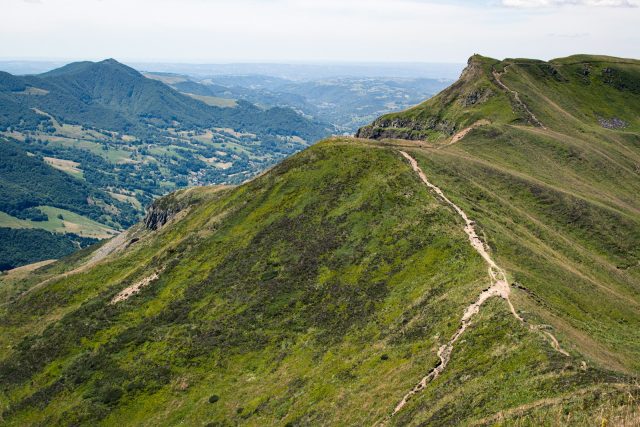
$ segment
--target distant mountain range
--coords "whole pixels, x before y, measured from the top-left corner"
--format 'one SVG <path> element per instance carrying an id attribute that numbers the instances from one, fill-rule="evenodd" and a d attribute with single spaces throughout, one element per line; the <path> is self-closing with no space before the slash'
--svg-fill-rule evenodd
<path id="1" fill-rule="evenodd" d="M 409 79 L 418 78 L 456 80 L 465 65 L 460 63 L 397 62 L 379 62 L 351 63 L 347 62 L 327 63 L 205 63 L 196 64 L 163 62 L 146 62 L 126 61 L 127 65 L 139 70 L 187 75 L 202 78 L 221 75 L 261 75 L 296 81 L 306 81 L 347 77 L 352 78 L 405 78 Z M 19 75 L 30 74 L 40 74 L 65 65 L 68 61 L 24 60 L 0 60 L 0 70 Z"/>
<path id="2" fill-rule="evenodd" d="M 244 100 L 265 107 L 279 106 L 292 108 L 309 118 L 332 124 L 339 133 L 352 134 L 360 127 L 382 114 L 407 108 L 416 104 L 438 92 L 452 82 L 448 79 L 383 77 L 352 77 L 348 76 L 314 79 L 293 80 L 272 76 L 254 74 L 199 76 L 170 73 L 157 73 L 146 72 L 146 76 L 164 82 L 179 91 L 216 102 Z"/>
<path id="3" fill-rule="evenodd" d="M 358 128 L 385 113 L 410 107 L 440 91 L 455 79 L 463 68 L 462 64 L 417 63 L 308 64 L 174 64 L 132 63 L 147 76 L 161 81 L 184 93 L 221 99 L 199 99 L 216 106 L 229 106 L 231 102 L 242 100 L 267 108 L 276 106 L 293 108 L 307 117 L 336 126 L 337 133 L 354 133 Z M 15 74 L 26 74 L 47 70 L 60 64 L 53 62 L 19 61 L 0 61 L 0 70 L 7 70 Z"/>

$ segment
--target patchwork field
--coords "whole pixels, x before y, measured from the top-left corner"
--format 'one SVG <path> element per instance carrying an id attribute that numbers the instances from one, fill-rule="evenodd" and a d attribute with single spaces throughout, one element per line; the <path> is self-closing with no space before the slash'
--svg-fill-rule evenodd
<path id="1" fill-rule="evenodd" d="M 36 221 L 24 220 L 13 217 L 3 212 L 0 212 L 0 227 L 17 228 L 36 228 L 58 233 L 72 233 L 80 236 L 101 239 L 113 237 L 118 232 L 112 228 L 70 211 L 63 209 L 47 206 L 38 206 L 37 209 L 44 213 L 49 219 L 45 221 Z"/>

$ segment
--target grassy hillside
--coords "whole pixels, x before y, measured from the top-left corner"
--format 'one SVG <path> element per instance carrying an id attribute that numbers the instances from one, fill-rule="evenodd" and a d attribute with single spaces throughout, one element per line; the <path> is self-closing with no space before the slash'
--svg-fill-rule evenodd
<path id="1" fill-rule="evenodd" d="M 459 83 L 429 103 L 395 118 L 413 127 L 373 126 L 362 131 L 394 139 L 337 138 L 316 144 L 242 186 L 186 189 L 155 202 L 146 220 L 110 242 L 24 275 L 5 276 L 0 285 L 0 346 L 8 350 L 0 355 L 2 419 L 7 425 L 72 424 L 177 425 L 633 425 L 639 420 L 640 327 L 640 210 L 638 192 L 639 137 L 625 111 L 636 108 L 633 100 L 608 114 L 628 124 L 611 129 L 585 111 L 578 127 L 544 112 L 552 103 L 567 109 L 590 97 L 591 88 L 623 103 L 630 89 L 595 80 L 574 97 L 550 89 L 547 101 L 534 98 L 557 79 L 537 76 L 526 65 L 544 62 L 475 58 Z M 469 227 L 477 232 L 479 245 L 505 274 L 504 294 L 486 294 L 497 285 L 487 272 L 488 261 L 470 244 Z M 484 87 L 492 94 L 461 109 L 459 100 Z M 439 370 L 398 410 L 398 403 L 434 368 Z M 453 131 L 427 127 L 433 117 L 446 118 Z M 401 151 L 413 160 L 434 188 L 430 189 Z M 455 139 L 450 137 L 479 119 L 485 121 Z M 618 62 L 610 60 L 604 68 L 616 69 Z"/>
<path id="2" fill-rule="evenodd" d="M 604 57 L 583 55 L 553 60 L 549 62 L 521 59 L 508 59 L 501 61 L 475 55 L 470 60 L 460 79 L 444 91 L 420 105 L 405 111 L 382 116 L 370 125 L 359 129 L 359 137 L 390 138 L 443 142 L 458 132 L 482 120 L 497 124 L 526 124 L 557 129 L 581 129 L 585 125 L 595 125 L 600 127 L 638 131 L 639 122 L 637 112 L 640 107 L 640 101 L 638 84 L 640 80 L 639 61 Z"/>
<path id="3" fill-rule="evenodd" d="M 637 330 L 640 280 L 640 206 L 638 202 L 640 157 L 638 120 L 640 109 L 637 85 L 640 81 L 640 61 L 581 55 L 546 62 L 518 59 L 499 61 L 473 56 L 460 81 L 433 100 L 391 118 L 382 118 L 360 133 L 372 133 L 379 138 L 405 136 L 411 139 L 419 136 L 426 141 L 411 143 L 424 146 L 417 154 L 428 173 L 445 191 L 469 210 L 490 237 L 489 244 L 502 252 L 497 255 L 513 274 L 516 293 L 529 310 L 561 330 L 576 348 L 609 367 L 636 373 L 640 367 Z M 431 129 L 416 131 L 422 121 L 448 117 L 452 127 L 448 133 Z M 463 103 L 479 85 L 488 87 L 492 95 L 464 108 Z M 487 121 L 459 139 L 453 135 L 480 119 Z M 417 125 L 410 129 L 392 126 L 392 121 L 414 120 Z M 407 144 L 399 139 L 389 144 Z"/>
<path id="4" fill-rule="evenodd" d="M 432 141 L 452 136 L 455 132 L 481 120 L 487 120 L 505 123 L 521 120 L 512 110 L 508 94 L 501 91 L 495 82 L 491 71 L 498 61 L 478 55 L 471 57 L 459 80 L 432 98 L 417 106 L 404 111 L 381 116 L 371 124 L 360 129 L 356 136 L 375 139 L 391 138 Z"/>

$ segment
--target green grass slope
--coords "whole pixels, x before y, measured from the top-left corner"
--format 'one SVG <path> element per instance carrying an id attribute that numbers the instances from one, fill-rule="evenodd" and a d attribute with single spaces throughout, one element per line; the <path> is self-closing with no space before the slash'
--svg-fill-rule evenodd
<path id="1" fill-rule="evenodd" d="M 499 259 L 513 275 L 521 299 L 534 313 L 563 331 L 576 348 L 609 367 L 636 373 L 640 367 L 639 324 L 640 254 L 640 203 L 637 195 L 640 190 L 640 139 L 638 118 L 640 110 L 640 61 L 606 57 L 580 55 L 547 62 L 510 58 L 501 62 L 474 56 L 458 84 L 460 91 L 449 105 L 435 99 L 402 114 L 398 117 L 453 117 L 455 131 L 467 126 L 492 103 L 506 104 L 517 118 L 487 114 L 483 117 L 491 122 L 473 130 L 457 143 L 449 145 L 450 137 L 428 130 L 426 142 L 413 145 L 431 145 L 416 152 L 429 176 L 475 217 L 489 237 Z M 466 89 L 489 83 L 493 94 L 480 104 L 459 109 Z M 382 139 L 386 135 L 397 138 L 398 128 L 377 129 L 375 124 L 360 133 L 377 132 Z M 470 72 L 479 75 L 478 79 L 468 79 Z M 453 94 L 452 87 L 439 96 Z"/>
<path id="2" fill-rule="evenodd" d="M 507 59 L 502 61 L 475 55 L 469 59 L 468 65 L 457 82 L 426 102 L 408 110 L 383 116 L 358 131 L 358 136 L 365 138 L 419 140 L 442 143 L 459 131 L 481 120 L 497 124 L 531 124 L 562 129 L 583 130 L 583 126 L 595 126 L 637 132 L 640 124 L 637 112 L 640 108 L 640 61 L 599 56 L 579 55 L 547 62 L 524 59 Z M 530 112 L 534 112 L 535 119 L 531 117 Z"/>
<path id="3" fill-rule="evenodd" d="M 0 358 L 3 421 L 8 425 L 68 424 L 187 425 L 360 425 L 386 421 L 397 425 L 426 423 L 434 425 L 486 422 L 504 411 L 551 423 L 563 416 L 564 407 L 578 407 L 583 421 L 614 414 L 639 392 L 631 384 L 632 376 L 590 363 L 585 367 L 576 349 L 569 358 L 555 351 L 544 337 L 514 319 L 502 299 L 489 300 L 455 352 L 446 371 L 400 413 L 388 418 L 401 397 L 437 363 L 436 350 L 455 333 L 464 310 L 488 284 L 485 263 L 470 246 L 458 216 L 429 191 L 394 147 L 350 139 L 337 139 L 317 145 L 293 157 L 248 184 L 232 189 L 191 189 L 160 200 L 153 210 L 156 219 L 169 212 L 175 217 L 155 232 L 136 225 L 121 241 L 119 251 L 83 269 L 81 256 L 44 267 L 23 281 L 3 283 L 5 304 L 1 307 L 0 345 L 8 350 Z M 112 303 L 122 290 L 147 278 L 149 283 L 127 299 Z"/>
<path id="4" fill-rule="evenodd" d="M 551 325 L 564 347 L 580 354 L 587 363 L 634 375 L 640 371 L 640 202 L 637 195 L 640 188 L 640 100 L 638 89 L 640 82 L 640 61 L 617 58 L 580 55 L 548 62 L 520 59 L 495 60 L 474 56 L 458 82 L 435 98 L 405 112 L 383 117 L 359 131 L 359 135 L 380 139 L 384 145 L 402 147 L 416 157 L 428 177 L 479 224 L 499 263 L 511 274 L 514 304 L 531 323 Z M 476 94 L 481 86 L 490 94 L 479 102 L 468 104 L 469 94 Z M 457 133 L 479 121 L 485 121 L 467 132 Z M 449 123 L 448 129 L 433 127 L 432 123 Z"/>
<path id="5" fill-rule="evenodd" d="M 520 120 L 512 110 L 508 94 L 501 91 L 495 82 L 491 72 L 498 61 L 475 54 L 469 61 L 459 80 L 432 98 L 417 106 L 401 112 L 393 113 L 382 116 L 369 125 L 358 130 L 356 137 L 379 139 L 383 138 L 434 141 L 449 137 L 458 131 L 480 120 L 489 120 L 493 122 L 508 122 Z"/>
<path id="6" fill-rule="evenodd" d="M 8 425 L 546 425 L 633 425 L 638 422 L 640 339 L 640 215 L 639 189 L 640 140 L 632 112 L 640 111 L 633 96 L 636 66 L 633 61 L 583 57 L 544 62 L 474 57 L 459 82 L 422 106 L 379 120 L 359 133 L 376 139 L 340 138 L 322 142 L 290 158 L 258 178 L 236 188 L 193 188 L 156 201 L 145 222 L 114 240 L 17 278 L 7 277 L 0 282 L 0 372 L 2 421 Z M 496 263 L 505 269 L 518 321 L 503 298 L 488 298 L 457 341 L 442 372 L 393 415 L 397 403 L 439 363 L 438 351 L 459 329 L 464 312 L 490 284 L 485 261 L 470 246 L 461 217 L 421 181 L 399 150 L 413 156 L 430 181 L 468 214 Z M 572 73 L 577 63 L 590 66 L 589 85 Z M 457 139 L 450 136 L 479 121 L 483 122 Z M 568 356 L 554 348 L 547 333 L 554 335 Z M 562 117 L 559 107 L 576 118 Z"/>

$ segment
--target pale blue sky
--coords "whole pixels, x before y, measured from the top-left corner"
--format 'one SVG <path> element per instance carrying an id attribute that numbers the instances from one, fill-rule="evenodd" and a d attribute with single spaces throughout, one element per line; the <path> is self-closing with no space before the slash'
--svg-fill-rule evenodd
<path id="1" fill-rule="evenodd" d="M 4 23 L 0 28 L 0 59 L 98 59 L 110 57 L 129 61 L 216 62 L 401 61 L 424 62 L 464 62 L 473 52 L 495 57 L 532 57 L 545 59 L 577 53 L 595 53 L 639 58 L 640 52 L 640 0 L 375 0 L 0 0 Z"/>

